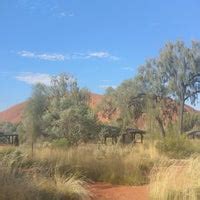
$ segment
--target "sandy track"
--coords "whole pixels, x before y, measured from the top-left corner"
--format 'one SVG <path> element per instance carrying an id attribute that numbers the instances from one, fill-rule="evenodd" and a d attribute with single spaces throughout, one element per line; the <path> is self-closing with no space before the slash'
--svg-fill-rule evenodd
<path id="1" fill-rule="evenodd" d="M 147 200 L 149 199 L 148 195 L 149 196 L 148 186 L 114 186 L 110 184 L 99 183 L 95 183 L 90 186 L 91 187 L 91 191 L 94 195 L 93 200 Z"/>

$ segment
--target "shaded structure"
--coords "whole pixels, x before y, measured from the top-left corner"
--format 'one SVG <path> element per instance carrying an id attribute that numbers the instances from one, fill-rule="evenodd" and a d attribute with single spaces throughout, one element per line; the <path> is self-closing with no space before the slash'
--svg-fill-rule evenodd
<path id="1" fill-rule="evenodd" d="M 126 142 L 126 137 L 128 137 L 128 135 L 131 139 L 131 142 L 134 143 L 136 143 L 137 142 L 136 137 L 138 134 L 140 137 L 140 143 L 143 143 L 145 131 L 139 129 L 133 128 L 127 128 L 123 131 L 122 132 L 120 128 L 113 126 L 106 126 L 104 125 L 101 131 L 101 134 L 103 137 L 104 144 L 107 144 L 107 139 L 110 138 L 111 138 L 112 142 L 112 144 L 117 143 L 119 137 L 123 138 L 121 139 L 122 143 L 125 144 Z"/>
<path id="2" fill-rule="evenodd" d="M 104 142 L 106 145 L 107 143 L 107 139 L 110 138 L 111 138 L 112 142 L 112 144 L 117 143 L 118 138 L 120 135 L 120 130 L 121 132 L 120 128 L 114 126 L 106 125 L 108 126 L 104 125 L 101 130 L 101 133 L 99 133 L 103 136 Z"/>
<path id="3" fill-rule="evenodd" d="M 146 134 L 146 132 L 142 130 L 134 128 L 127 128 L 123 134 L 122 135 L 122 142 L 125 143 L 126 136 L 129 135 L 131 136 L 131 142 L 135 143 L 137 142 L 136 140 L 136 136 L 139 135 L 140 137 L 140 143 L 143 143 L 144 138 L 144 134 Z"/>
<path id="4" fill-rule="evenodd" d="M 187 137 L 190 139 L 200 139 L 200 131 L 192 131 L 187 133 Z"/>
<path id="5" fill-rule="evenodd" d="M 17 134 L 5 134 L 2 132 L 0 132 L 0 144 L 13 145 L 18 146 L 19 144 L 19 139 Z"/>

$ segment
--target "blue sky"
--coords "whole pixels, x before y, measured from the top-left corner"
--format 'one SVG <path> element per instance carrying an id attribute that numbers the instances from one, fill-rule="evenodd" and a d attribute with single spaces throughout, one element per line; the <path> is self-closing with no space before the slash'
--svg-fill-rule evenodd
<path id="1" fill-rule="evenodd" d="M 0 92 L 0 110 L 4 110 L 10 106 L 25 100 L 30 96 L 32 85 L 38 81 L 48 83 L 50 76 L 65 72 L 72 74 L 78 79 L 80 86 L 87 87 L 92 91 L 98 93 L 103 93 L 107 86 L 118 86 L 123 80 L 134 76 L 138 66 L 144 63 L 146 59 L 158 55 L 160 48 L 168 41 L 173 41 L 180 39 L 188 43 L 192 40 L 198 40 L 200 37 L 200 11 L 200 0 L 170 0 L 166 1 L 156 0 L 61 0 L 0 0 Z"/>

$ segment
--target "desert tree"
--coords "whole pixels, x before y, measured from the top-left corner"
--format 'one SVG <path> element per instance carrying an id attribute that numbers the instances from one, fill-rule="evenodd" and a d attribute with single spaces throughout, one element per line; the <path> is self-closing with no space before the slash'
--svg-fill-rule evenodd
<path id="1" fill-rule="evenodd" d="M 190 101 L 194 105 L 198 99 L 198 95 L 200 91 L 200 42 L 192 42 L 191 47 L 187 47 L 182 41 L 178 41 L 175 43 L 167 43 L 161 51 L 159 56 L 157 60 L 157 67 L 161 69 L 161 75 L 165 81 L 165 87 L 168 88 L 171 97 L 178 101 L 179 105 L 179 132 L 182 133 L 183 131 L 183 122 L 184 106 L 186 101 Z"/>
<path id="2" fill-rule="evenodd" d="M 182 133 L 183 131 L 183 120 L 184 108 L 185 102 L 190 100 L 191 104 L 195 104 L 198 98 L 198 94 L 200 91 L 200 42 L 193 42 L 190 48 L 185 46 L 184 42 L 178 41 L 175 43 L 167 43 L 163 49 L 161 50 L 160 54 L 157 58 L 148 60 L 144 65 L 139 68 L 138 80 L 143 84 L 140 87 L 141 93 L 139 96 L 140 98 L 142 93 L 144 99 L 144 95 L 153 100 L 151 104 L 154 111 L 155 118 L 161 128 L 163 135 L 165 134 L 163 124 L 163 120 L 160 116 L 159 107 L 165 117 L 172 118 L 173 112 L 177 112 L 177 109 L 172 100 L 172 99 L 178 102 L 179 124 L 179 132 Z M 134 98 L 136 102 L 137 104 L 136 98 Z M 134 106 L 138 108 L 140 107 Z"/>
<path id="3" fill-rule="evenodd" d="M 166 82 L 166 80 L 162 75 L 162 69 L 158 64 L 156 59 L 150 59 L 145 62 L 145 64 L 139 67 L 138 74 L 135 76 L 134 81 L 134 87 L 131 88 L 135 91 L 134 92 L 129 99 L 128 105 L 131 112 L 132 112 L 135 119 L 135 120 L 139 119 L 145 112 L 146 117 L 150 119 L 151 118 L 155 121 L 156 121 L 161 131 L 161 133 L 163 137 L 166 135 L 164 126 L 164 122 L 166 118 L 170 118 L 171 117 L 170 112 L 168 116 L 166 111 L 167 111 L 166 107 L 168 104 L 166 98 L 168 94 L 168 90 L 165 86 Z"/>
<path id="4" fill-rule="evenodd" d="M 42 116 L 47 107 L 47 101 L 46 86 L 41 84 L 38 84 L 33 87 L 33 91 L 31 97 L 28 101 L 26 108 L 24 112 L 23 122 L 23 126 L 25 130 L 27 137 L 31 144 L 32 154 L 33 156 L 33 150 L 34 144 L 36 141 L 38 137 L 42 135 Z"/>
<path id="5" fill-rule="evenodd" d="M 89 106 L 90 97 L 90 93 L 87 89 L 79 87 L 76 79 L 75 79 L 70 75 L 64 73 L 53 77 L 48 91 L 49 93 L 48 99 L 48 104 L 47 108 L 42 117 L 44 124 L 44 131 L 49 137 L 57 139 L 58 138 L 66 138 L 69 144 L 74 145 L 72 144 L 77 144 L 79 140 L 86 142 L 91 139 L 95 137 L 97 126 L 97 119 L 95 115 Z"/>
<path id="6" fill-rule="evenodd" d="M 99 114 L 104 118 L 108 119 L 110 122 L 115 114 L 116 116 L 118 105 L 118 99 L 116 95 L 116 90 L 114 88 L 110 87 L 108 87 L 105 92 L 104 96 L 100 104 L 97 106 L 96 111 Z"/>

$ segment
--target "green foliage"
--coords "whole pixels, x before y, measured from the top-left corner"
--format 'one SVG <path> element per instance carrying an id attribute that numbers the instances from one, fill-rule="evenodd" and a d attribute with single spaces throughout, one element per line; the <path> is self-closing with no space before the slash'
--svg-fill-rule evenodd
<path id="1" fill-rule="evenodd" d="M 197 147 L 192 141 L 188 139 L 184 136 L 171 136 L 167 137 L 158 142 L 157 147 L 157 148 L 159 151 L 161 153 L 168 156 L 170 158 L 175 158 L 179 159 L 186 158 L 190 156 L 195 153 L 200 152 L 200 148 Z"/>
<path id="2" fill-rule="evenodd" d="M 96 110 L 98 112 L 100 111 L 103 117 L 108 118 L 106 119 L 112 120 L 112 117 L 116 114 L 118 105 L 117 106 L 118 98 L 116 96 L 116 90 L 111 87 L 107 88 L 107 89 L 102 101 L 101 102 L 98 106 Z"/>
<path id="3" fill-rule="evenodd" d="M 90 96 L 89 92 L 85 89 L 81 89 L 77 86 L 77 82 L 74 78 L 70 76 L 65 74 L 61 74 L 61 75 L 53 77 L 51 86 L 35 85 L 32 96 L 29 102 L 24 116 L 23 124 L 20 128 L 23 136 L 23 128 L 27 134 L 28 132 L 34 142 L 36 138 L 43 136 L 47 136 L 53 139 L 65 138 L 68 140 L 68 144 L 72 145 L 76 144 L 80 141 L 86 142 L 96 138 L 98 133 L 97 118 L 88 105 Z"/>
<path id="4" fill-rule="evenodd" d="M 0 131 L 4 133 L 5 134 L 16 134 L 17 129 L 17 125 L 15 124 L 13 124 L 9 122 L 3 122 L 1 123 L 0 124 Z"/>
<path id="5" fill-rule="evenodd" d="M 106 113 L 111 113 L 111 114 L 117 110 L 123 122 L 123 127 L 133 123 L 133 119 L 136 121 L 143 113 L 147 113 L 147 118 L 154 118 L 160 128 L 162 135 L 165 136 L 165 121 L 171 121 L 175 113 L 179 113 L 179 132 L 182 133 L 183 127 L 183 108 L 186 101 L 190 100 L 192 104 L 195 104 L 200 90 L 200 49 L 200 42 L 192 42 L 191 47 L 187 47 L 181 40 L 174 43 L 167 43 L 161 51 L 158 57 L 148 60 L 141 66 L 139 68 L 138 74 L 132 79 L 124 81 L 122 84 L 115 89 L 109 90 L 106 94 L 103 102 L 102 111 Z M 136 102 L 135 97 L 139 97 Z M 171 100 L 176 101 L 176 105 Z M 177 103 L 181 104 L 177 108 Z"/>
<path id="6" fill-rule="evenodd" d="M 165 79 L 165 87 L 167 87 L 169 91 L 170 96 L 172 96 L 180 103 L 179 110 L 179 133 L 183 133 L 183 124 L 184 104 L 188 99 L 194 106 L 198 98 L 198 93 L 200 93 L 200 53 L 199 55 L 200 49 L 200 42 L 192 42 L 191 47 L 187 47 L 182 41 L 178 41 L 175 43 L 167 43 L 160 53 L 159 57 L 157 59 L 157 65 L 159 69 L 160 65 L 162 69 L 161 76 L 164 81 Z"/>
<path id="7" fill-rule="evenodd" d="M 29 100 L 24 113 L 23 124 L 23 128 L 26 133 L 27 139 L 33 144 L 36 140 L 38 137 L 42 135 L 42 117 L 43 113 L 45 110 L 47 105 L 47 101 L 46 86 L 45 86 L 41 84 L 37 84 L 33 89 L 32 95 L 30 99 Z M 20 128 L 22 129 L 22 125 Z"/>
<path id="8" fill-rule="evenodd" d="M 66 148 L 70 146 L 68 139 L 64 138 L 59 138 L 61 139 L 56 139 L 52 141 L 52 146 L 58 148 Z"/>
<path id="9" fill-rule="evenodd" d="M 116 135 L 116 137 L 120 135 L 120 133 L 121 129 L 118 127 L 114 126 L 102 125 L 101 128 L 99 135 L 102 139 L 104 136 L 111 137 L 115 137 Z"/>
<path id="10" fill-rule="evenodd" d="M 26 133 L 25 128 L 23 124 L 23 120 L 19 125 L 18 123 L 17 129 L 17 133 L 19 136 L 20 143 L 23 143 L 27 141 L 28 137 L 28 135 Z"/>

